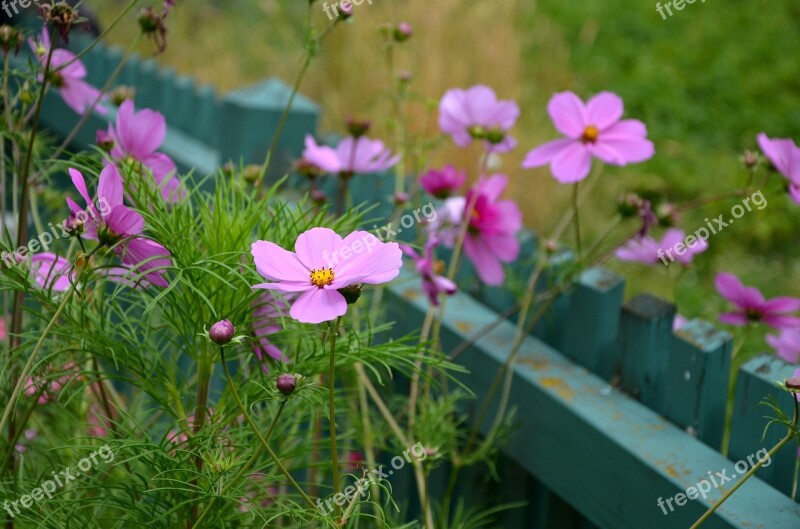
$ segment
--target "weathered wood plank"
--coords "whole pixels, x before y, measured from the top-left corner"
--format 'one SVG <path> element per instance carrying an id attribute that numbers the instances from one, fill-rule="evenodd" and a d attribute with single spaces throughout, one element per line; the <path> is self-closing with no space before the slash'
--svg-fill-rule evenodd
<path id="1" fill-rule="evenodd" d="M 514 368 L 514 382 L 509 399 L 517 405 L 516 422 L 521 426 L 503 450 L 561 497 L 566 499 L 594 524 L 603 529 L 669 529 L 689 527 L 710 504 L 721 497 L 723 489 L 712 489 L 705 500 L 699 497 L 665 516 L 656 502 L 686 491 L 712 472 L 732 468 L 730 461 L 635 400 L 609 387 L 607 383 L 536 339 L 527 337 Z M 800 516 L 800 506 L 759 479 L 754 477 L 717 511 L 703 528 L 797 529 Z M 495 374 L 507 358 L 514 332 L 511 322 L 504 322 L 458 358 L 472 372 L 464 380 L 476 393 L 477 403 L 482 402 Z M 446 351 L 469 336 L 497 315 L 465 294 L 458 294 L 449 301 L 442 337 Z M 419 326 L 428 304 L 413 282 L 398 281 L 389 291 L 389 305 L 402 313 L 397 322 L 401 333 Z"/>

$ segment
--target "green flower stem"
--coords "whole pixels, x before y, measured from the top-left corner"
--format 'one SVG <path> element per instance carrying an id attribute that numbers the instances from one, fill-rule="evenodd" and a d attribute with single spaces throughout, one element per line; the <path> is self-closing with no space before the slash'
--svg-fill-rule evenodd
<path id="1" fill-rule="evenodd" d="M 340 478 L 336 432 L 335 407 L 335 350 L 336 340 L 342 317 L 340 315 L 332 326 L 330 343 L 331 343 L 328 387 L 329 393 L 329 420 L 333 483 L 334 497 L 340 493 Z M 341 507 L 334 501 L 335 509 L 335 517 L 337 524 L 341 516 Z"/>
<path id="2" fill-rule="evenodd" d="M 798 435 L 797 429 L 799 416 L 798 409 L 798 402 L 795 394 L 792 394 L 794 402 L 794 414 L 792 423 L 789 427 L 787 434 L 782 440 L 771 449 L 765 457 L 760 459 L 746 474 L 723 495 L 721 499 L 713 504 L 689 529 L 697 529 L 735 492 L 751 477 L 759 470 L 766 461 L 770 461 L 773 455 L 781 449 L 781 448 Z"/>
<path id="3" fill-rule="evenodd" d="M 248 461 L 243 465 L 237 473 L 223 488 L 219 495 L 212 498 L 211 502 L 203 511 L 200 516 L 192 527 L 192 529 L 196 529 L 200 527 L 201 522 L 209 515 L 220 498 L 225 496 L 235 484 L 237 484 L 252 467 L 263 452 L 264 445 L 259 444 Z M 281 401 L 278 411 L 273 419 L 269 429 L 264 437 L 264 441 L 268 442 L 280 418 L 286 404 L 287 400 L 285 399 Z"/>
<path id="4" fill-rule="evenodd" d="M 271 449 L 266 440 L 261 434 L 256 424 L 240 399 L 233 380 L 228 369 L 224 354 L 224 347 L 220 347 L 220 354 L 223 367 L 229 387 L 236 403 L 251 428 L 257 437 L 265 451 L 268 453 L 278 468 L 284 475 L 290 483 L 298 492 L 311 509 L 316 509 L 315 504 L 296 481 L 282 463 L 275 452 Z"/>

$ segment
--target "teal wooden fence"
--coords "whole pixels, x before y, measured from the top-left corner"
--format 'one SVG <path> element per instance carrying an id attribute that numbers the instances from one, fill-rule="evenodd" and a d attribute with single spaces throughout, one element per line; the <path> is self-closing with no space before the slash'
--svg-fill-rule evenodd
<path id="1" fill-rule="evenodd" d="M 489 499 L 495 501 L 525 499 L 530 505 L 506 515 L 502 527 L 537 529 L 635 529 L 686 528 L 723 494 L 731 482 L 664 515 L 657 501 L 674 497 L 720 470 L 734 475 L 734 463 L 775 444 L 784 432 L 774 427 L 761 439 L 769 412 L 758 404 L 772 394 L 787 411 L 791 407 L 790 395 L 776 390 L 773 384 L 790 376 L 794 368 L 768 355 L 751 360 L 741 369 L 735 399 L 729 457 L 720 454 L 731 361 L 731 337 L 708 322 L 694 320 L 677 332 L 671 331 L 675 306 L 645 293 L 624 302 L 624 279 L 601 268 L 584 271 L 570 291 L 560 297 L 525 342 L 513 367 L 512 402 L 520 428 L 503 450 L 500 472 L 503 479 Z M 134 57 L 126 65 L 117 83 L 135 86 L 137 107 L 152 107 L 166 114 L 170 132 L 162 150 L 174 158 L 184 170 L 209 173 L 227 160 L 261 163 L 290 90 L 275 78 L 225 95 L 157 65 L 153 60 Z M 713 516 L 705 528 L 799 529 L 800 506 L 789 498 L 795 468 L 796 446 L 784 449 Z M 470 340 L 514 305 L 514 296 L 506 288 L 485 288 L 471 278 L 467 268 L 462 279 L 472 285 L 449 300 L 442 338 L 446 351 Z M 494 375 L 508 358 L 514 332 L 513 317 L 493 326 L 458 357 L 471 372 L 463 380 L 476 394 L 476 406 L 485 398 Z M 289 116 L 272 173 L 281 175 L 302 150 L 303 136 L 315 132 L 319 110 L 314 103 L 299 95 Z M 410 272 L 389 288 L 390 306 L 399 336 L 420 327 L 428 306 Z M 93 84 L 102 85 L 119 62 L 121 51 L 98 46 L 85 60 Z M 387 177 L 357 177 L 352 187 L 358 200 L 384 203 L 393 186 Z M 55 133 L 66 134 L 78 119 L 56 96 L 49 96 L 42 120 Z M 103 119 L 94 115 L 73 143 L 80 149 L 94 144 L 96 130 L 106 126 Z M 522 263 L 530 260 L 536 247 L 536 235 L 524 231 Z M 526 265 L 515 265 L 523 276 Z M 478 425 L 485 432 L 489 424 Z"/>

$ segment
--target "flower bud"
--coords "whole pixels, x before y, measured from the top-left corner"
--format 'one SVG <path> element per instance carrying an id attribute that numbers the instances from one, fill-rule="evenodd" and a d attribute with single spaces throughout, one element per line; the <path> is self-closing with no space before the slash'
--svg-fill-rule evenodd
<path id="1" fill-rule="evenodd" d="M 257 184 L 262 174 L 262 165 L 252 164 L 244 167 L 242 174 L 243 179 L 250 184 Z"/>
<path id="2" fill-rule="evenodd" d="M 352 16 L 353 12 L 353 3 L 349 0 L 342 0 L 339 4 L 339 16 L 341 20 L 346 20 Z"/>
<path id="3" fill-rule="evenodd" d="M 394 40 L 399 43 L 408 40 L 412 36 L 413 32 L 411 25 L 406 22 L 400 22 L 394 29 L 393 34 Z"/>
<path id="4" fill-rule="evenodd" d="M 0 28 L 0 47 L 7 53 L 13 49 L 18 52 L 24 40 L 24 34 L 19 30 L 7 24 L 3 24 Z"/>
<path id="5" fill-rule="evenodd" d="M 338 292 L 343 295 L 348 305 L 351 305 L 357 302 L 360 297 L 362 290 L 361 285 L 353 285 L 338 289 Z"/>
<path id="6" fill-rule="evenodd" d="M 80 20 L 78 10 L 65 1 L 62 1 L 54 3 L 41 5 L 39 9 L 44 18 L 46 23 L 52 23 L 58 30 L 65 43 L 69 44 L 69 34 L 72 25 Z"/>
<path id="7" fill-rule="evenodd" d="M 219 345 L 224 345 L 230 342 L 233 338 L 235 329 L 232 323 L 228 320 L 221 320 L 213 325 L 208 332 L 209 338 L 215 343 Z"/>
<path id="8" fill-rule="evenodd" d="M 631 218 L 637 216 L 643 205 L 643 199 L 636 193 L 626 193 L 619 196 L 617 200 L 617 212 L 624 218 Z"/>
<path id="9" fill-rule="evenodd" d="M 127 100 L 133 101 L 135 97 L 135 87 L 121 85 L 114 88 L 109 94 L 109 98 L 113 105 L 119 107 Z"/>
<path id="10" fill-rule="evenodd" d="M 666 202 L 659 205 L 656 211 L 656 213 L 660 225 L 666 227 L 672 227 L 678 225 L 680 218 L 680 213 L 673 203 Z"/>
<path id="11" fill-rule="evenodd" d="M 325 192 L 318 188 L 312 190 L 310 194 L 311 200 L 317 205 L 323 205 L 328 202 L 328 198 Z"/>
<path id="12" fill-rule="evenodd" d="M 748 150 L 746 150 L 741 158 L 742 162 L 747 169 L 752 168 L 757 165 L 759 160 L 759 156 L 757 152 Z"/>
<path id="13" fill-rule="evenodd" d="M 99 147 L 103 150 L 107 152 L 111 151 L 115 144 L 114 139 L 108 131 L 100 129 L 96 133 L 96 142 Z"/>
<path id="14" fill-rule="evenodd" d="M 277 379 L 276 383 L 276 387 L 283 395 L 287 396 L 292 394 L 296 388 L 297 380 L 295 376 L 291 374 L 285 373 L 280 375 Z"/>
<path id="15" fill-rule="evenodd" d="M 800 393 L 800 378 L 796 377 L 785 380 L 785 385 L 789 391 L 795 393 Z"/>
<path id="16" fill-rule="evenodd" d="M 358 120 L 353 118 L 349 118 L 346 122 L 346 127 L 349 133 L 356 139 L 361 137 L 367 134 L 371 127 L 372 122 L 368 120 Z"/>
<path id="17" fill-rule="evenodd" d="M 399 191 L 394 193 L 393 197 L 394 205 L 401 206 L 409 202 L 410 198 L 409 194 L 404 192 Z"/>

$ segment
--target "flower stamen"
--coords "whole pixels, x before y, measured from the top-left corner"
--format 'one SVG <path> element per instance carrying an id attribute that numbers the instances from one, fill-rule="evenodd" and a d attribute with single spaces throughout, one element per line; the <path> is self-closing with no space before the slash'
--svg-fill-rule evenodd
<path id="1" fill-rule="evenodd" d="M 324 286 L 331 285 L 335 278 L 334 271 L 330 268 L 326 268 L 325 267 L 318 269 L 312 269 L 309 275 L 311 283 L 319 288 L 323 288 Z"/>
<path id="2" fill-rule="evenodd" d="M 588 125 L 585 129 L 580 139 L 585 143 L 595 143 L 597 140 L 599 135 L 599 131 L 597 127 L 593 125 Z"/>

